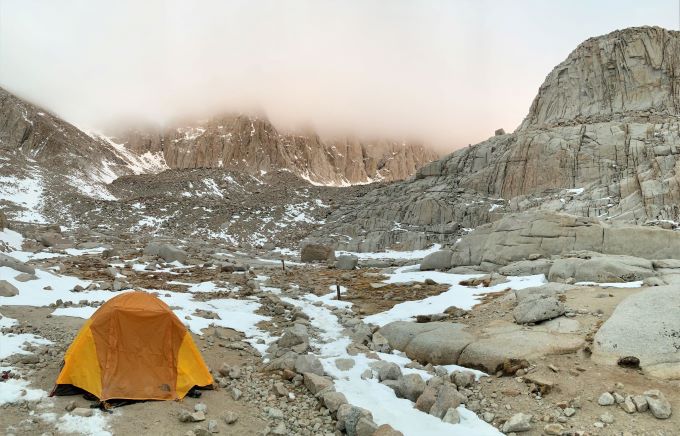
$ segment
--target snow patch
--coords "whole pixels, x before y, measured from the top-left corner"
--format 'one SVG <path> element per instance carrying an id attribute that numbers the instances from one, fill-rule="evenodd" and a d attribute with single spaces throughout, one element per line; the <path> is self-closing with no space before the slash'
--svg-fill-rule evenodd
<path id="1" fill-rule="evenodd" d="M 0 176 L 0 203 L 5 202 L 12 203 L 22 209 L 18 212 L 6 211 L 8 216 L 18 221 L 33 223 L 46 223 L 46 219 L 39 211 L 42 207 L 44 201 L 43 196 L 44 190 L 42 177 L 38 169 L 34 169 L 32 178 L 23 178 L 4 176 Z"/>
<path id="2" fill-rule="evenodd" d="M 441 249 L 441 244 L 435 244 L 428 249 L 408 251 L 401 251 L 389 250 L 382 252 L 359 252 L 339 251 L 335 252 L 337 256 L 342 255 L 353 255 L 357 257 L 361 260 L 376 259 L 403 259 L 407 260 L 414 259 L 421 259 L 428 255 Z"/>
<path id="3" fill-rule="evenodd" d="M 508 281 L 491 287 L 469 287 L 458 284 L 463 280 L 479 277 L 482 275 L 466 275 L 454 274 L 432 271 L 418 271 L 418 265 L 398 268 L 384 283 L 400 283 L 423 282 L 427 279 L 431 279 L 440 284 L 449 284 L 449 290 L 437 295 L 426 298 L 422 300 L 409 301 L 397 304 L 389 310 L 384 312 L 375 314 L 364 318 L 364 322 L 381 326 L 394 321 L 410 320 L 418 315 L 441 313 L 450 306 L 455 306 L 464 310 L 468 310 L 477 304 L 483 294 L 501 291 L 507 288 L 520 289 L 543 285 L 546 281 L 544 274 L 521 277 L 507 277 Z"/>
<path id="4" fill-rule="evenodd" d="M 30 385 L 28 381 L 21 379 L 9 379 L 3 382 L 0 382 L 0 405 L 15 403 L 21 401 L 36 401 L 47 397 L 47 392 L 43 390 L 30 388 Z"/>

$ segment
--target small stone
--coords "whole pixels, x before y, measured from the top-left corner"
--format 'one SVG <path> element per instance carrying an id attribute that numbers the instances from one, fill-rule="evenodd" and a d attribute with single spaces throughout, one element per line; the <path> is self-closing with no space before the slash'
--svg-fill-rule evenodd
<path id="1" fill-rule="evenodd" d="M 597 428 L 604 428 L 605 424 L 603 422 L 597 421 L 594 424 L 593 422 L 593 426 Z"/>
<path id="2" fill-rule="evenodd" d="M 616 392 L 615 392 L 612 394 L 615 400 L 616 404 L 621 404 L 625 401 L 625 397 L 624 397 L 620 394 Z"/>
<path id="3" fill-rule="evenodd" d="M 628 395 L 627 397 L 626 395 L 624 402 L 620 404 L 621 408 L 627 413 L 631 414 L 635 412 L 636 412 L 636 407 L 630 395 Z"/>
<path id="4" fill-rule="evenodd" d="M 332 380 L 326 377 L 323 377 L 313 373 L 304 373 L 304 383 L 308 390 L 314 395 L 323 390 L 329 388 L 333 386 Z"/>
<path id="5" fill-rule="evenodd" d="M 65 410 L 71 412 L 69 411 L 73 411 L 77 406 L 76 407 L 76 402 L 72 400 L 65 406 Z M 645 402 L 646 404 L 646 399 Z"/>
<path id="6" fill-rule="evenodd" d="M 555 385 L 554 381 L 539 375 L 530 374 L 524 377 L 525 383 L 532 384 L 535 386 L 531 392 L 537 392 L 542 395 L 546 395 L 552 391 Z"/>
<path id="7" fill-rule="evenodd" d="M 209 420 L 208 423 L 208 431 L 211 433 L 219 433 L 218 422 L 215 420 Z"/>
<path id="8" fill-rule="evenodd" d="M 228 376 L 229 372 L 231 368 L 227 363 L 223 363 L 221 367 L 220 367 L 218 371 L 220 375 L 224 376 Z"/>
<path id="9" fill-rule="evenodd" d="M 295 366 L 295 371 L 301 374 L 308 373 L 312 373 L 321 376 L 324 374 L 323 366 L 319 360 L 315 355 L 311 354 L 307 354 L 305 355 L 300 355 L 296 358 L 294 366 Z"/>
<path id="10" fill-rule="evenodd" d="M 378 377 L 379 381 L 390 380 L 398 380 L 402 376 L 400 367 L 396 363 L 388 362 L 389 363 L 384 363 L 378 367 Z"/>
<path id="11" fill-rule="evenodd" d="M 340 358 L 335 360 L 335 364 L 338 369 L 342 371 L 347 371 L 354 367 L 355 363 L 354 359 L 348 358 Z"/>
<path id="12" fill-rule="evenodd" d="M 280 397 L 284 397 L 288 396 L 289 392 L 288 390 L 282 382 L 278 382 L 274 384 L 273 390 L 275 394 L 276 395 Z"/>
<path id="13" fill-rule="evenodd" d="M 459 388 L 462 387 L 466 388 L 470 386 L 474 383 L 475 379 L 474 373 L 467 371 L 456 371 L 451 374 L 451 381 L 455 383 Z"/>
<path id="14" fill-rule="evenodd" d="M 86 408 L 78 407 L 70 411 L 72 415 L 83 417 L 89 417 L 93 416 L 93 409 L 89 408 Z"/>
<path id="15" fill-rule="evenodd" d="M 232 387 L 229 391 L 230 394 L 235 401 L 237 401 L 241 398 L 242 394 L 241 390 L 235 387 Z"/>
<path id="16" fill-rule="evenodd" d="M 644 392 L 645 397 L 646 397 L 649 409 L 653 416 L 659 419 L 666 419 L 670 417 L 672 413 L 671 405 L 665 397 L 660 391 L 656 390 L 651 390 Z"/>
<path id="17" fill-rule="evenodd" d="M 448 376 L 448 372 L 447 369 L 441 366 L 437 366 L 435 369 L 435 375 L 443 378 Z"/>
<path id="18" fill-rule="evenodd" d="M 0 296 L 5 297 L 12 297 L 18 295 L 19 295 L 19 290 L 14 286 L 10 283 L 5 280 L 0 280 Z"/>
<path id="19" fill-rule="evenodd" d="M 635 405 L 638 412 L 644 412 L 648 410 L 648 403 L 646 397 L 643 395 L 636 395 L 632 397 L 632 400 Z"/>
<path id="20" fill-rule="evenodd" d="M 339 392 L 330 391 L 324 393 L 322 397 L 325 406 L 331 413 L 335 413 L 339 408 L 343 404 L 347 404 L 347 401 L 345 395 Z"/>
<path id="21" fill-rule="evenodd" d="M 615 399 L 614 398 L 609 392 L 604 392 L 598 399 L 598 404 L 601 406 L 609 406 L 614 404 L 615 403 Z"/>
<path id="22" fill-rule="evenodd" d="M 38 355 L 34 354 L 29 354 L 21 357 L 19 361 L 23 364 L 35 364 L 40 363 L 40 358 Z"/>
<path id="23" fill-rule="evenodd" d="M 191 413 L 190 415 L 191 417 L 191 421 L 189 422 L 200 422 L 205 420 L 206 419 L 205 414 L 204 412 L 198 411 L 197 412 Z"/>
<path id="24" fill-rule="evenodd" d="M 429 413 L 436 400 L 436 389 L 430 386 L 428 386 L 418 398 L 416 402 L 415 407 L 419 410 L 425 413 Z"/>
<path id="25" fill-rule="evenodd" d="M 402 432 L 396 430 L 388 424 L 383 424 L 376 429 L 372 436 L 404 436 Z"/>
<path id="26" fill-rule="evenodd" d="M 446 413 L 442 419 L 442 421 L 448 423 L 453 424 L 457 424 L 460 422 L 460 418 L 459 413 L 456 408 L 449 408 Z"/>
<path id="27" fill-rule="evenodd" d="M 614 418 L 612 414 L 608 412 L 606 412 L 600 416 L 600 421 L 606 424 L 611 424 L 614 422 Z"/>
<path id="28" fill-rule="evenodd" d="M 354 429 L 354 434 L 357 436 L 372 436 L 378 427 L 376 423 L 368 416 L 361 416 L 358 420 Z"/>
<path id="29" fill-rule="evenodd" d="M 279 409 L 275 408 L 268 408 L 267 413 L 268 417 L 274 419 L 283 419 L 284 417 L 283 411 Z"/>
<path id="30" fill-rule="evenodd" d="M 238 419 L 238 414 L 232 411 L 227 411 L 224 416 L 224 420 L 226 424 L 230 425 L 235 423 Z"/>
<path id="31" fill-rule="evenodd" d="M 529 431 L 532 427 L 531 422 L 532 416 L 527 414 L 521 413 L 517 413 L 504 423 L 501 429 L 504 433 Z"/>
<path id="32" fill-rule="evenodd" d="M 455 389 L 455 386 L 448 384 L 443 384 L 437 387 L 436 392 L 435 401 L 428 413 L 441 419 L 442 419 L 450 408 L 457 408 L 462 403 L 466 402 L 467 398 L 460 392 Z"/>
<path id="33" fill-rule="evenodd" d="M 560 425 L 562 424 L 553 423 L 551 424 L 547 424 L 544 428 L 543 430 L 546 435 L 552 435 L 557 436 L 561 435 L 564 430 L 564 426 Z"/>
<path id="34" fill-rule="evenodd" d="M 194 411 L 206 413 L 207 411 L 207 405 L 206 405 L 203 403 L 196 403 L 194 407 Z"/>
<path id="35" fill-rule="evenodd" d="M 495 414 L 490 412 L 485 412 L 482 414 L 482 418 L 485 422 L 490 423 L 495 419 Z"/>
<path id="36" fill-rule="evenodd" d="M 573 408 L 565 408 L 564 411 L 564 415 L 568 417 L 569 417 L 573 416 L 576 412 L 577 411 Z"/>

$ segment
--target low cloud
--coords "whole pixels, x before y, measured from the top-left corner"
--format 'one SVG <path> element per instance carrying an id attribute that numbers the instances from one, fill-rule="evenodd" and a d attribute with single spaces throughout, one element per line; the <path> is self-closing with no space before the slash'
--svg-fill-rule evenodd
<path id="1" fill-rule="evenodd" d="M 617 23 L 594 24 L 582 23 L 582 29 L 563 35 L 535 34 L 548 25 L 559 32 L 568 16 L 549 16 L 538 24 L 527 10 L 545 14 L 550 2 L 521 1 L 509 7 L 496 2 L 378 1 L 228 1 L 10 1 L 0 0 L 0 85 L 51 110 L 82 128 L 102 131 L 122 122 L 170 124 L 179 119 L 199 119 L 223 112 L 261 113 L 283 128 L 312 127 L 327 135 L 342 134 L 420 139 L 446 151 L 485 139 L 501 126 L 510 132 L 519 124 L 543 78 L 576 44 L 596 30 L 611 31 Z M 561 43 L 551 48 L 542 38 L 560 39 Z M 607 17 L 616 21 L 615 11 Z M 560 8 L 579 9 L 565 4 Z"/>

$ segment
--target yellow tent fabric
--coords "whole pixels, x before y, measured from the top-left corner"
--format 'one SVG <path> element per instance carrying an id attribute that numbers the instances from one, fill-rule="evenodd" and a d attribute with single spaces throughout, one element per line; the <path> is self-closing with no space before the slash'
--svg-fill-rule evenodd
<path id="1" fill-rule="evenodd" d="M 203 387 L 212 385 L 213 379 L 190 334 L 168 306 L 152 294 L 137 291 L 122 294 L 113 298 L 100 307 L 84 325 L 65 354 L 63 368 L 57 379 L 57 388 L 61 385 L 71 385 L 86 391 L 103 401 L 114 399 L 139 400 L 159 400 L 182 399 L 194 386 Z"/>

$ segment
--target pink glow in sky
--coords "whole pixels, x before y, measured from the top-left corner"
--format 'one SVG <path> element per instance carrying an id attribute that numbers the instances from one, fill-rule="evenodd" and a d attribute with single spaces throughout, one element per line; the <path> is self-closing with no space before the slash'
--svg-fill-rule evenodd
<path id="1" fill-rule="evenodd" d="M 326 134 L 344 133 L 423 139 L 448 151 L 489 137 L 497 127 L 511 132 L 519 125 L 544 77 L 583 40 L 628 26 L 649 25 L 678 28 L 678 3 L 674 0 L 629 0 L 399 1 L 395 0 L 325 1 L 158 1 L 64 1 L 0 0 L 0 86 L 51 110 L 81 128 L 102 131 L 119 121 L 169 123 L 178 118 L 200 118 L 227 111 L 263 113 L 281 128 L 311 126 Z"/>

